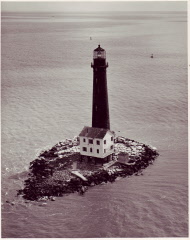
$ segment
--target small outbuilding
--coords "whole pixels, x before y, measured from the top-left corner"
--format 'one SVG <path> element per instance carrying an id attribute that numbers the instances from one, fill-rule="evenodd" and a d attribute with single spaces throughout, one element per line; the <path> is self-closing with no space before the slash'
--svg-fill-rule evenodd
<path id="1" fill-rule="evenodd" d="M 101 128 L 89 127 L 85 126 L 79 135 L 80 141 L 80 153 L 82 156 L 86 156 L 104 159 L 105 158 L 114 153 L 114 141 L 115 133 L 112 131 L 108 129 Z"/>

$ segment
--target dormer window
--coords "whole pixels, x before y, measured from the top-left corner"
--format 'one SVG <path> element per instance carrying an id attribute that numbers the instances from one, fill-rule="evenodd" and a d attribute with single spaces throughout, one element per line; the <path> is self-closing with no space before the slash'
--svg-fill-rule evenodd
<path id="1" fill-rule="evenodd" d="M 86 142 L 86 140 L 87 139 L 83 138 L 83 142 Z"/>

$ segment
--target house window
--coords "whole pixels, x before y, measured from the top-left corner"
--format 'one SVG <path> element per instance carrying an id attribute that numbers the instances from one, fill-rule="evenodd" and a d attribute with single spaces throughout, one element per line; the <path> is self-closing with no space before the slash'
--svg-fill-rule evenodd
<path id="1" fill-rule="evenodd" d="M 91 139 L 89 139 L 89 144 L 93 144 L 93 140 Z"/>
<path id="2" fill-rule="evenodd" d="M 104 149 L 104 153 L 106 153 L 106 149 Z"/>
<path id="3" fill-rule="evenodd" d="M 104 140 L 104 144 L 106 144 L 106 140 Z"/>
<path id="4" fill-rule="evenodd" d="M 99 153 L 99 149 L 97 149 L 97 153 Z"/>
<path id="5" fill-rule="evenodd" d="M 83 147 L 83 151 L 87 151 L 87 148 L 85 147 Z"/>
<path id="6" fill-rule="evenodd" d="M 90 148 L 90 152 L 92 152 L 92 148 Z"/>
<path id="7" fill-rule="evenodd" d="M 111 137 L 111 141 L 113 141 L 113 137 Z"/>
<path id="8" fill-rule="evenodd" d="M 86 142 L 86 139 L 84 137 L 83 142 Z"/>
<path id="9" fill-rule="evenodd" d="M 98 139 L 97 141 L 97 145 L 100 145 L 100 141 Z"/>
<path id="10" fill-rule="evenodd" d="M 110 149 L 113 149 L 113 145 L 111 145 Z"/>

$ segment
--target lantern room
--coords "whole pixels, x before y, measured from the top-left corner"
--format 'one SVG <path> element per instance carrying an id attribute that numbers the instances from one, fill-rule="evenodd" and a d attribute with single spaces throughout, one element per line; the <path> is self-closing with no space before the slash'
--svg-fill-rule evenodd
<path id="1" fill-rule="evenodd" d="M 95 68 L 100 67 L 104 67 L 104 68 L 108 67 L 108 64 L 106 64 L 106 51 L 98 45 L 98 48 L 95 49 L 93 53 L 93 65 L 91 62 L 91 67 Z"/>
<path id="2" fill-rule="evenodd" d="M 101 49 L 100 45 L 97 46 L 99 47 L 94 50 L 93 59 L 99 59 L 97 58 L 106 59 L 106 52 L 102 47 Z"/>

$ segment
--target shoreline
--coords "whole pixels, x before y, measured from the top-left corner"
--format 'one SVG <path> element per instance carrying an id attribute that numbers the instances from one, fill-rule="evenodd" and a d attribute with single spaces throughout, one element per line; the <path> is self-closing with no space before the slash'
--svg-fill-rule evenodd
<path id="1" fill-rule="evenodd" d="M 149 146 L 127 138 L 121 137 L 117 137 L 114 141 L 114 153 L 112 161 L 103 164 L 99 163 L 95 164 L 90 162 L 80 160 L 79 137 L 75 137 L 72 139 L 67 139 L 55 145 L 49 150 L 42 151 L 36 159 L 30 163 L 30 167 L 29 178 L 24 181 L 24 188 L 18 191 L 17 195 L 21 195 L 26 200 L 34 201 L 55 200 L 55 197 L 60 197 L 70 193 L 78 192 L 79 194 L 83 194 L 90 187 L 104 183 L 113 182 L 115 181 L 117 177 L 128 177 L 134 175 L 142 175 L 142 170 L 149 166 L 156 158 L 159 155 L 155 148 Z M 118 160 L 120 153 L 128 154 L 128 162 L 124 163 Z"/>

